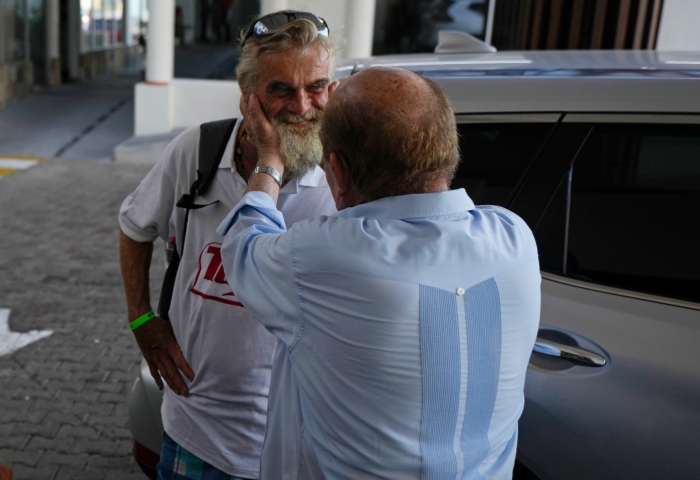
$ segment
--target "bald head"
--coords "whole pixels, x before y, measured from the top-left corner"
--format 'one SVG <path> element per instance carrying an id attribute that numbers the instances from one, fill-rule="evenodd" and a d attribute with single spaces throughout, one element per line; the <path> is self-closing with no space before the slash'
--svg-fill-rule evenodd
<path id="1" fill-rule="evenodd" d="M 324 158 L 328 159 L 331 153 L 335 152 L 349 171 L 358 193 L 368 202 L 381 197 L 446 190 L 449 185 L 459 160 L 457 134 L 454 116 L 445 95 L 437 84 L 406 70 L 387 68 L 370 68 L 350 77 L 339 86 L 327 104 L 321 129 L 321 138 L 324 149 Z"/>
<path id="2" fill-rule="evenodd" d="M 419 118 L 425 108 L 430 104 L 433 94 L 432 90 L 423 78 L 412 72 L 403 69 L 375 67 L 363 71 L 347 79 L 338 90 L 339 95 L 337 99 L 338 103 L 357 102 L 364 105 L 368 111 L 389 116 L 403 115 L 407 118 Z"/>

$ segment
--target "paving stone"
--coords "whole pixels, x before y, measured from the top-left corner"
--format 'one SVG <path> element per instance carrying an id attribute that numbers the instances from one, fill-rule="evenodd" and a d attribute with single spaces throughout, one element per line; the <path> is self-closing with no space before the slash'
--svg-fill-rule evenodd
<path id="1" fill-rule="evenodd" d="M 95 391 L 105 392 L 106 393 L 121 394 L 124 389 L 124 386 L 122 382 L 115 382 L 113 383 L 101 383 L 94 385 L 88 385 L 88 389 L 92 387 Z"/>
<path id="2" fill-rule="evenodd" d="M 35 374 L 45 372 L 56 372 L 56 371 L 60 364 L 55 362 L 44 362 L 37 359 L 32 359 L 25 363 L 23 369 L 30 373 Z"/>
<path id="3" fill-rule="evenodd" d="M 86 454 L 62 453 L 54 451 L 47 451 L 42 459 L 42 463 L 46 464 L 67 466 L 82 470 L 87 464 L 90 456 Z"/>
<path id="4" fill-rule="evenodd" d="M 12 397 L 26 401 L 33 399 L 43 398 L 49 400 L 54 397 L 54 393 L 50 391 L 42 389 L 40 385 L 36 385 L 35 387 L 30 389 L 22 388 L 18 388 L 13 392 Z"/>
<path id="5" fill-rule="evenodd" d="M 109 438 L 104 437 L 97 440 L 79 439 L 72 445 L 71 452 L 74 453 L 84 453 L 93 455 L 97 454 L 109 457 L 116 456 L 124 456 L 125 452 L 121 448 L 120 442 Z"/>
<path id="6" fill-rule="evenodd" d="M 0 436 L 0 449 L 20 450 L 20 451 L 24 449 L 26 444 L 31 440 L 31 436 L 26 434 L 24 435 L 4 435 Z"/>
<path id="7" fill-rule="evenodd" d="M 116 470 L 117 468 L 121 471 L 127 471 L 130 466 L 130 456 L 108 457 L 94 455 L 89 457 L 88 468 Z"/>
<path id="8" fill-rule="evenodd" d="M 34 451 L 30 451 L 10 449 L 4 449 L 0 449 L 0 460 L 1 460 L 8 465 L 12 465 L 19 464 L 31 466 L 36 466 L 44 453 L 42 450 Z"/>
<path id="9" fill-rule="evenodd" d="M 59 390 L 61 391 L 82 392 L 85 386 L 86 382 L 73 379 L 73 381 L 66 381 L 52 380 L 48 382 L 47 387 L 48 390 L 53 391 Z"/>
<path id="10" fill-rule="evenodd" d="M 100 430 L 96 428 L 89 426 L 82 426 L 62 425 L 57 432 L 56 437 L 60 439 L 67 438 L 74 438 L 91 439 L 96 440 L 100 435 Z"/>
<path id="11" fill-rule="evenodd" d="M 65 466 L 61 466 L 53 480 L 104 480 L 106 475 L 106 471 L 99 469 L 81 469 Z"/>
<path id="12" fill-rule="evenodd" d="M 108 472 L 104 480 L 146 480 L 147 478 L 144 473 L 143 474 L 139 468 L 139 471 L 137 472 L 125 474 L 116 472 Z"/>
<path id="13" fill-rule="evenodd" d="M 13 478 L 16 480 L 52 480 L 54 479 L 59 467 L 54 465 L 27 466 L 22 464 L 12 464 L 11 467 L 13 471 Z M 79 477 L 74 477 L 75 480 L 81 479 Z"/>
<path id="14" fill-rule="evenodd" d="M 59 399 L 72 402 L 88 402 L 95 403 L 101 394 L 98 392 L 80 392 L 64 391 L 60 391 L 56 398 Z"/>
<path id="15" fill-rule="evenodd" d="M 8 410 L 4 412 L 0 421 L 4 423 L 13 422 L 25 422 L 35 424 L 40 423 L 46 416 L 48 410 L 40 409 L 34 409 L 30 407 L 26 410 Z"/>
<path id="16" fill-rule="evenodd" d="M 72 405 L 71 412 L 81 416 L 86 413 L 97 416 L 109 418 L 110 414 L 115 410 L 115 405 L 112 403 L 105 403 L 101 402 L 93 403 L 78 402 Z"/>
<path id="17" fill-rule="evenodd" d="M 132 437 L 130 431 L 126 428 L 113 426 L 109 425 L 105 425 L 102 431 L 103 435 L 109 438 L 118 439 L 131 439 Z"/>
<path id="18" fill-rule="evenodd" d="M 15 398 L 9 399 L 11 398 L 0 398 L 0 410 L 5 412 L 14 411 L 23 411 L 28 408 L 28 404 L 26 400 L 22 400 Z"/>
<path id="19" fill-rule="evenodd" d="M 82 418 L 84 414 L 74 413 L 72 411 L 54 410 L 47 413 L 46 418 L 57 422 L 62 425 L 66 424 L 69 425 L 74 425 L 76 426 L 82 423 Z"/>
<path id="20" fill-rule="evenodd" d="M 38 436 L 33 436 L 25 448 L 30 451 L 37 450 L 54 451 L 60 453 L 70 453 L 75 442 L 75 440 L 71 438 L 63 438 L 58 441 L 53 438 L 46 438 Z"/>
<path id="21" fill-rule="evenodd" d="M 50 438 L 54 437 L 60 428 L 60 423 L 50 420 L 46 420 L 40 424 L 18 423 L 14 423 L 13 426 L 12 434 L 17 435 L 29 434 L 33 436 L 38 435 L 46 438 Z"/>
<path id="22" fill-rule="evenodd" d="M 79 372 L 71 372 L 69 375 L 69 380 L 74 381 L 84 381 L 88 383 L 93 383 L 102 382 L 104 378 L 106 373 L 110 373 L 105 371 L 93 370 L 95 371 Z"/>
<path id="23" fill-rule="evenodd" d="M 99 402 L 108 402 L 116 404 L 121 404 L 126 402 L 129 396 L 125 393 L 114 394 L 112 393 L 101 393 L 99 396 Z"/>

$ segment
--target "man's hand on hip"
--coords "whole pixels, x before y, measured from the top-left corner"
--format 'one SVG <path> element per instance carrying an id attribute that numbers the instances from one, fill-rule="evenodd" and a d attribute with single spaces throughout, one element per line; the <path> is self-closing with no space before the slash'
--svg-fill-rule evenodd
<path id="1" fill-rule="evenodd" d="M 189 390 L 180 372 L 190 381 L 194 380 L 195 375 L 185 359 L 175 337 L 170 322 L 157 316 L 133 331 L 140 349 L 149 367 L 150 372 L 159 388 L 163 390 L 163 379 L 175 393 L 181 395 L 187 395 Z"/>

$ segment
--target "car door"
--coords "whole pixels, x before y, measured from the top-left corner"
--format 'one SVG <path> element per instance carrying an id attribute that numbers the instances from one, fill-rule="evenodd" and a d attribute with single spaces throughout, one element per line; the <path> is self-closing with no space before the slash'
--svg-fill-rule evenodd
<path id="1" fill-rule="evenodd" d="M 700 478 L 700 462 L 696 459 L 700 440 L 700 298 L 700 119 L 696 116 L 664 115 L 578 115 L 565 115 L 561 125 L 584 139 L 572 156 L 535 162 L 510 206 L 530 223 L 537 239 L 543 273 L 541 321 L 537 353 L 532 354 L 526 382 L 526 406 L 520 421 L 518 460 L 540 479 Z M 547 198 L 554 177 L 559 176 L 555 193 Z"/>

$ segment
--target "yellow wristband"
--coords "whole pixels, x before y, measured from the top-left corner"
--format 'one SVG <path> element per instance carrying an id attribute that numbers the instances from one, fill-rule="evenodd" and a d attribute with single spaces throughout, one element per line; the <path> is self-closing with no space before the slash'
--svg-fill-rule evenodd
<path id="1" fill-rule="evenodd" d="M 149 311 L 132 322 L 130 323 L 130 327 L 132 331 L 144 324 L 155 317 L 156 315 L 151 311 Z"/>

